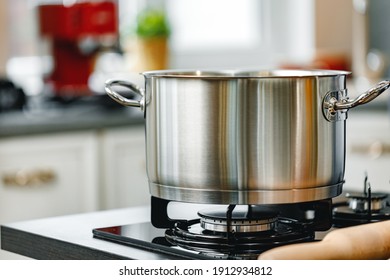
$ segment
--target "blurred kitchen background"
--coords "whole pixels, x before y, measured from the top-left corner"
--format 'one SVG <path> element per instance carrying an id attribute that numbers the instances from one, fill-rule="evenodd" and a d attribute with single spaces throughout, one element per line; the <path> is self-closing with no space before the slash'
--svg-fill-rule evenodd
<path id="1" fill-rule="evenodd" d="M 161 69 L 322 68 L 353 71 L 348 82 L 349 95 L 353 98 L 377 82 L 390 76 L 390 1 L 384 0 L 176 0 L 138 0 L 98 1 L 0 0 L 0 7 L 0 174 L 0 224 L 15 221 L 148 204 L 150 199 L 145 170 L 143 115 L 137 108 L 126 108 L 115 103 L 104 92 L 104 81 L 110 78 L 128 79 L 143 86 L 142 71 Z M 373 189 L 379 191 L 390 191 L 390 135 L 389 94 L 385 93 L 376 100 L 350 112 L 347 127 L 346 188 L 362 190 L 364 177 L 367 173 Z M 14 257 L 10 253 L 0 252 L 0 259 Z"/>

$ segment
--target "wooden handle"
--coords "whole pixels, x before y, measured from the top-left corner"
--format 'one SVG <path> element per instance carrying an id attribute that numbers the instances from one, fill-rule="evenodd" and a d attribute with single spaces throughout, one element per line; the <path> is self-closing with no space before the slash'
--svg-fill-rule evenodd
<path id="1" fill-rule="evenodd" d="M 324 260 L 347 260 L 390 259 L 390 221 L 379 222 L 361 225 L 357 226 L 334 230 L 327 234 L 322 241 L 296 244 L 278 247 L 267 251 L 259 255 L 258 259 L 263 260 L 307 260 L 311 259 Z"/>

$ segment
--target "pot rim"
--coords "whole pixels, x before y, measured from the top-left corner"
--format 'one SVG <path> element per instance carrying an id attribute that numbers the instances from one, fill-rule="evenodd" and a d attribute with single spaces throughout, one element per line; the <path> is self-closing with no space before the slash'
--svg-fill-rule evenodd
<path id="1" fill-rule="evenodd" d="M 258 79 L 281 78 L 299 78 L 322 77 L 346 76 L 352 72 L 339 70 L 315 69 L 279 69 L 239 70 L 206 70 L 198 69 L 200 70 L 180 69 L 171 69 L 169 70 L 158 70 L 142 72 L 141 74 L 146 78 L 158 77 L 169 78 L 190 78 L 205 79 L 203 78 L 212 79 L 229 79 L 254 78 Z"/>

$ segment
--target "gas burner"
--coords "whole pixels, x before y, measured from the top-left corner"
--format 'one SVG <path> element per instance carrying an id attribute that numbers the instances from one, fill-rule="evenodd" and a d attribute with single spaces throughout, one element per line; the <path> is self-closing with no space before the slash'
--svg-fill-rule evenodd
<path id="1" fill-rule="evenodd" d="M 387 199 L 388 195 L 384 193 L 372 193 L 369 198 L 368 194 L 356 193 L 347 193 L 346 196 L 348 199 L 348 205 L 350 209 L 357 213 L 366 213 L 370 211 L 375 212 L 381 211 L 382 210 L 386 208 L 387 204 Z"/>
<path id="2" fill-rule="evenodd" d="M 215 207 L 199 211 L 198 214 L 200 217 L 200 224 L 203 229 L 218 232 L 237 232 L 241 233 L 246 232 L 261 232 L 274 230 L 276 222 L 278 218 L 278 212 L 268 210 L 263 207 L 256 205 L 241 205 L 239 206 L 231 205 L 229 207 L 234 208 L 229 218 L 229 210 L 222 206 L 220 207 Z"/>
<path id="3" fill-rule="evenodd" d="M 387 193 L 371 193 L 371 187 L 367 180 L 367 175 L 365 178 L 364 189 L 363 193 L 356 192 L 354 193 L 346 193 L 347 201 L 334 208 L 333 213 L 333 222 L 336 227 L 343 227 L 382 221 L 390 219 L 390 201 Z"/>
<path id="4" fill-rule="evenodd" d="M 258 254 L 268 249 L 283 245 L 314 240 L 314 231 L 304 223 L 299 222 L 296 220 L 282 217 L 278 217 L 278 213 L 267 210 L 260 206 L 246 206 L 248 210 L 240 209 L 233 211 L 234 205 L 229 205 L 229 209 L 218 207 L 197 212 L 201 219 L 177 222 L 173 228 L 166 230 L 165 235 L 167 241 L 174 245 L 188 250 L 192 250 L 218 258 L 237 259 L 253 259 L 257 258 Z"/>

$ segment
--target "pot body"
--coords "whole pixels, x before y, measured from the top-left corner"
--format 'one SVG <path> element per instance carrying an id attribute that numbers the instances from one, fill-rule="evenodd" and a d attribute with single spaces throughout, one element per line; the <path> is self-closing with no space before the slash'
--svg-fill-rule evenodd
<path id="1" fill-rule="evenodd" d="M 145 72 L 145 97 L 146 143 L 147 171 L 151 195 L 160 198 L 184 202 L 222 204 L 269 204 L 311 201 L 330 198 L 341 194 L 344 179 L 345 153 L 345 120 L 329 122 L 323 115 L 323 100 L 325 95 L 330 92 L 346 91 L 346 72 L 296 71 L 269 71 L 265 72 L 216 72 L 212 73 L 202 72 Z"/>

